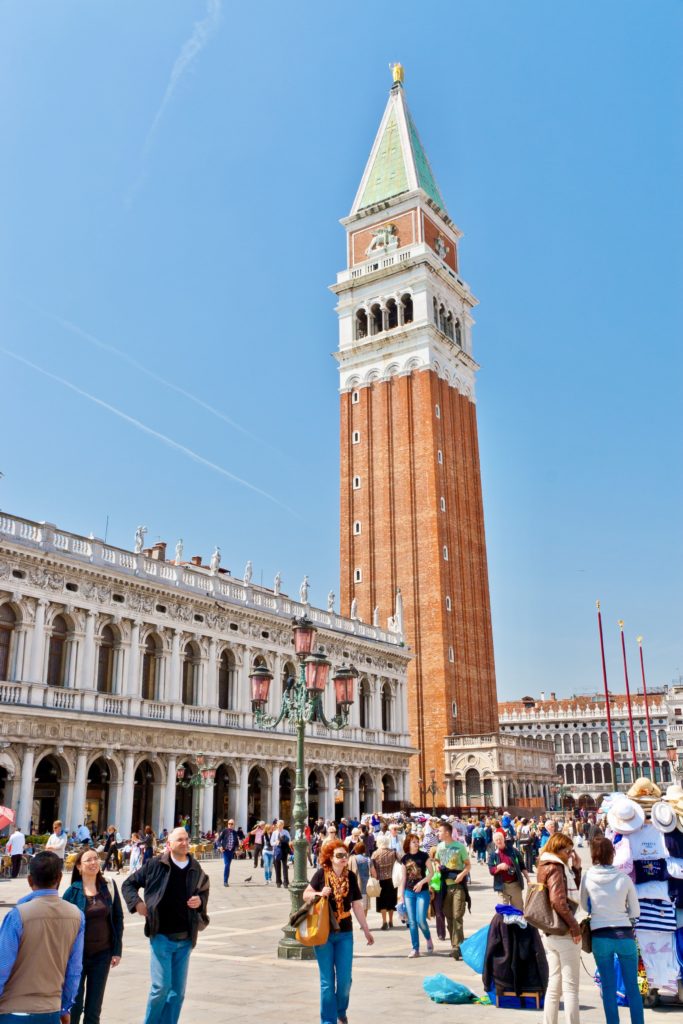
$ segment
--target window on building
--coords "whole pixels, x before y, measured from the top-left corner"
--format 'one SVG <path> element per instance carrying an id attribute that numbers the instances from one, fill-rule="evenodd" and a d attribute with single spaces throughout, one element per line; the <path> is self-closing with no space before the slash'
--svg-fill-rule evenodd
<path id="1" fill-rule="evenodd" d="M 385 683 L 382 688 L 381 695 L 381 707 L 382 729 L 385 732 L 390 732 L 392 729 L 392 697 L 391 688 L 389 683 Z"/>
<path id="2" fill-rule="evenodd" d="M 572 745 L 574 753 L 579 753 L 581 749 L 580 740 L 579 735 L 575 733 L 572 738 Z"/>
<path id="3" fill-rule="evenodd" d="M 437 419 L 441 419 L 441 414 L 440 405 L 437 403 L 435 406 L 435 415 Z"/>
<path id="4" fill-rule="evenodd" d="M 449 613 L 452 609 L 452 604 L 450 596 L 447 595 L 445 601 L 446 605 L 446 609 Z"/>
<path id="5" fill-rule="evenodd" d="M 439 322 L 439 318 L 437 298 L 433 297 L 433 317 L 434 323 L 438 328 Z"/>
<path id="6" fill-rule="evenodd" d="M 355 390 L 352 393 L 351 398 L 352 404 L 358 404 L 360 396 L 359 395 L 359 391 Z"/>
<path id="7" fill-rule="evenodd" d="M 591 734 L 591 748 L 593 753 L 598 753 L 600 748 L 600 739 L 599 734 L 595 732 Z"/>
<path id="8" fill-rule="evenodd" d="M 354 523 L 353 530 L 354 535 L 360 535 L 361 533 L 361 521 L 357 519 Z"/>
<path id="9" fill-rule="evenodd" d="M 582 738 L 582 753 L 590 753 L 590 738 L 588 733 L 583 733 Z"/>
<path id="10" fill-rule="evenodd" d="M 453 663 L 455 659 L 454 658 L 454 650 L 452 646 L 449 646 L 448 651 L 448 658 L 449 662 Z"/>
<path id="11" fill-rule="evenodd" d="M 48 651 L 47 685 L 60 687 L 66 685 L 67 655 L 67 645 L 68 629 L 66 621 L 63 616 L 57 615 L 53 622 Z"/>
<path id="12" fill-rule="evenodd" d="M 142 684 L 141 691 L 142 699 L 152 701 L 160 699 L 158 691 L 159 670 L 161 655 L 161 640 L 154 634 L 150 634 L 145 641 L 142 670 Z"/>
<path id="13" fill-rule="evenodd" d="M 666 731 L 662 729 L 658 731 L 658 735 L 659 745 L 660 750 L 666 750 L 667 746 L 667 740 Z"/>
<path id="14" fill-rule="evenodd" d="M 355 340 L 361 340 L 367 337 L 368 333 L 368 319 L 366 309 L 361 309 L 356 312 L 355 319 Z"/>
<path id="15" fill-rule="evenodd" d="M 16 616 L 12 608 L 7 602 L 0 606 L 0 681 L 5 681 L 9 680 L 11 665 L 10 659 L 13 637 L 16 626 Z"/>
<path id="16" fill-rule="evenodd" d="M 371 728 L 371 701 L 372 697 L 370 684 L 367 678 L 363 677 L 360 682 L 358 694 L 359 698 L 359 723 L 361 728 Z"/>
<path id="17" fill-rule="evenodd" d="M 234 710 L 237 706 L 237 671 L 235 659 L 233 652 L 229 650 L 224 650 L 220 657 L 218 673 L 218 707 L 224 710 Z"/>
<path id="18" fill-rule="evenodd" d="M 360 489 L 361 485 L 361 480 L 360 476 L 354 476 L 353 479 L 353 489 Z"/>
<path id="19" fill-rule="evenodd" d="M 628 737 L 626 731 L 622 730 L 619 734 L 619 747 L 620 751 L 624 752 L 628 752 Z"/>
<path id="20" fill-rule="evenodd" d="M 456 318 L 455 325 L 455 338 L 456 344 L 460 347 L 462 347 L 462 330 L 460 320 Z"/>
<path id="21" fill-rule="evenodd" d="M 398 325 L 398 310 L 396 302 L 394 299 L 389 299 L 386 304 L 387 329 L 395 329 Z"/>
<path id="22" fill-rule="evenodd" d="M 360 442 L 360 432 L 358 431 L 353 431 L 352 436 L 352 443 L 355 444 L 359 444 Z"/>
<path id="23" fill-rule="evenodd" d="M 594 776 L 594 782 L 597 784 L 602 784 L 603 779 L 602 774 L 602 767 L 600 763 L 596 763 L 593 768 Z"/>
<path id="24" fill-rule="evenodd" d="M 383 328 L 383 316 L 380 304 L 376 303 L 372 305 L 370 312 L 370 322 L 371 334 L 376 334 L 382 332 Z"/>
<path id="25" fill-rule="evenodd" d="M 408 324 L 413 322 L 413 301 L 411 295 L 406 293 L 401 296 L 402 316 L 403 324 Z"/>
<path id="26" fill-rule="evenodd" d="M 97 689 L 99 693 L 111 694 L 113 690 L 114 650 L 116 640 L 112 628 L 106 624 L 102 631 L 99 645 L 97 671 Z"/>
<path id="27" fill-rule="evenodd" d="M 448 549 L 446 545 L 444 545 L 443 548 L 443 559 L 448 562 Z"/>
<path id="28" fill-rule="evenodd" d="M 590 763 L 586 763 L 584 767 L 584 777 L 585 783 L 589 785 L 593 783 L 593 771 L 592 767 Z"/>
<path id="29" fill-rule="evenodd" d="M 606 753 L 609 749 L 609 737 L 607 732 L 602 732 L 600 736 L 600 741 L 601 751 Z"/>
<path id="30" fill-rule="evenodd" d="M 446 510 L 446 505 L 445 498 L 442 496 L 440 499 L 440 510 L 443 512 L 447 511 Z"/>
<path id="31" fill-rule="evenodd" d="M 648 749 L 647 736 L 645 729 L 639 731 L 638 736 L 639 747 L 641 751 L 645 751 Z"/>
<path id="32" fill-rule="evenodd" d="M 442 464 L 443 462 L 443 454 L 441 450 L 437 450 L 437 460 L 438 464 Z"/>
<path id="33" fill-rule="evenodd" d="M 199 650 L 197 646 L 193 641 L 186 645 L 184 652 L 182 667 L 182 704 L 189 706 L 197 705 L 199 701 L 198 685 L 200 662 Z"/>
<path id="34" fill-rule="evenodd" d="M 359 567 L 354 570 L 354 583 L 358 583 L 362 582 L 362 571 Z"/>
<path id="35" fill-rule="evenodd" d="M 452 701 L 452 716 L 453 718 L 457 718 L 457 703 L 456 701 Z"/>

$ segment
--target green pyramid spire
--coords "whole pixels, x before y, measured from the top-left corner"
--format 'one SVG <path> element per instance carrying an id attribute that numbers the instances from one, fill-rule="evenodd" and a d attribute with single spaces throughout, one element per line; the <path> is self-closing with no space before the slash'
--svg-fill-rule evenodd
<path id="1" fill-rule="evenodd" d="M 365 208 L 387 201 L 405 192 L 420 189 L 446 214 L 446 207 L 406 102 L 401 77 L 395 79 L 383 117 L 351 212 L 354 214 Z"/>

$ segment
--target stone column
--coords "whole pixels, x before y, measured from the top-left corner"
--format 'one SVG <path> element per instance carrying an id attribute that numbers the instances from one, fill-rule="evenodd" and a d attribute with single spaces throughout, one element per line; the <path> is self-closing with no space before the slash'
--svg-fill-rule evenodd
<path id="1" fill-rule="evenodd" d="M 130 646 L 130 650 L 128 662 L 128 668 L 125 692 L 128 696 L 140 696 L 140 622 L 133 619 L 131 629 Z"/>
<path id="2" fill-rule="evenodd" d="M 351 789 L 349 795 L 349 803 L 348 812 L 349 816 L 355 819 L 359 819 L 360 813 L 359 786 L 359 770 L 355 768 L 350 770 L 350 775 Z"/>
<path id="3" fill-rule="evenodd" d="M 239 670 L 238 685 L 238 701 L 237 710 L 244 712 L 250 711 L 251 704 L 249 674 L 251 669 L 252 649 L 246 646 L 242 650 L 242 663 Z"/>
<path id="4" fill-rule="evenodd" d="M 172 641 L 170 675 L 167 699 L 169 702 L 178 703 L 180 699 L 181 666 L 180 655 L 180 633 L 177 629 L 173 634 Z"/>
<path id="5" fill-rule="evenodd" d="M 86 610 L 86 621 L 83 652 L 80 662 L 80 671 L 78 672 L 77 685 L 78 689 L 94 689 L 96 684 L 94 667 L 95 657 L 95 634 L 96 614 L 90 610 Z"/>
<path id="6" fill-rule="evenodd" d="M 163 827 L 167 828 L 169 832 L 175 827 L 176 782 L 177 784 L 176 776 L 177 760 L 175 755 L 169 755 L 167 762 L 167 775 L 164 795 L 163 816 Z"/>
<path id="7" fill-rule="evenodd" d="M 124 758 L 123 782 L 119 812 L 118 828 L 124 838 L 128 838 L 131 832 L 133 807 L 135 768 L 134 770 L 135 754 L 131 751 L 126 751 Z"/>
<path id="8" fill-rule="evenodd" d="M 492 789 L 493 795 L 493 803 L 496 808 L 501 807 L 503 803 L 502 796 L 502 791 L 501 780 L 494 776 Z"/>
<path id="9" fill-rule="evenodd" d="M 278 819 L 280 811 L 279 805 L 280 783 L 280 777 L 282 766 L 278 763 L 271 765 L 271 777 L 269 791 L 269 800 L 268 821 L 272 823 L 273 819 Z"/>
<path id="10" fill-rule="evenodd" d="M 85 805 L 87 789 L 87 767 L 88 751 L 83 749 L 78 751 L 77 758 L 74 790 L 71 811 L 71 822 L 65 823 L 65 828 L 71 830 L 79 824 L 83 823 L 85 814 Z"/>
<path id="11" fill-rule="evenodd" d="M 46 636 L 45 635 L 45 613 L 49 602 L 42 598 L 36 601 L 35 617 L 30 654 L 29 681 L 42 683 L 44 679 L 43 674 Z"/>
<path id="12" fill-rule="evenodd" d="M 19 626 L 14 631 L 15 644 L 12 659 L 12 663 L 9 670 L 9 678 L 14 681 L 23 681 L 25 676 L 24 669 L 24 659 L 25 651 L 26 631 L 25 627 Z"/>
<path id="13" fill-rule="evenodd" d="M 203 785 L 201 789 L 200 818 L 200 830 L 205 833 L 211 831 L 213 827 L 214 786 L 212 782 L 208 785 Z"/>
<path id="14" fill-rule="evenodd" d="M 206 667 L 205 686 L 205 696 L 204 705 L 210 708 L 214 708 L 218 706 L 218 669 L 216 653 L 216 642 L 214 638 L 210 638 L 209 642 L 208 657 L 208 662 Z"/>
<path id="15" fill-rule="evenodd" d="M 381 710 L 381 699 L 382 679 L 378 675 L 374 682 L 374 689 L 372 695 L 372 715 L 371 728 L 380 731 L 382 723 Z"/>
<path id="16" fill-rule="evenodd" d="M 335 767 L 329 767 L 327 773 L 327 805 L 325 815 L 327 819 L 331 820 L 334 818 L 335 810 L 336 771 Z"/>
<path id="17" fill-rule="evenodd" d="M 18 824 L 24 833 L 28 835 L 31 819 L 34 782 L 35 762 L 35 751 L 33 747 L 25 746 L 22 759 L 19 803 Z"/>
<path id="18" fill-rule="evenodd" d="M 248 824 L 248 780 L 249 770 L 247 761 L 240 762 L 238 805 L 236 817 L 236 827 L 242 826 L 246 834 Z"/>

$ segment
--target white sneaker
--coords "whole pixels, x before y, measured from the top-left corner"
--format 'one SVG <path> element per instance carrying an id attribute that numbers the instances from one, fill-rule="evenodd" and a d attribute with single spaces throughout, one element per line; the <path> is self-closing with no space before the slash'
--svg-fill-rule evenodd
<path id="1" fill-rule="evenodd" d="M 418 950 L 412 949 L 410 953 L 409 954 L 409 958 L 415 958 L 420 957 L 420 953 Z"/>

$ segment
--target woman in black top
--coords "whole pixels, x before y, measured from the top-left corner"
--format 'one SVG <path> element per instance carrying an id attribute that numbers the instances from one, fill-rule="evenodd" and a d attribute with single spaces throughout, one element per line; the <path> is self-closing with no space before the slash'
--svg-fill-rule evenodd
<path id="1" fill-rule="evenodd" d="M 123 918 L 121 900 L 114 881 L 106 882 L 100 870 L 100 863 L 98 853 L 89 847 L 79 851 L 74 864 L 71 884 L 64 894 L 63 898 L 79 907 L 85 916 L 85 925 L 82 974 L 76 998 L 71 1011 L 71 1024 L 80 1024 L 85 1003 L 84 1024 L 99 1024 L 103 998 L 110 967 L 116 967 L 120 961 L 122 950 Z"/>
<path id="2" fill-rule="evenodd" d="M 434 949 L 427 920 L 427 915 L 430 903 L 429 880 L 433 872 L 433 866 L 429 855 L 421 850 L 418 835 L 409 835 L 405 840 L 403 845 L 404 855 L 401 861 L 403 876 L 398 895 L 399 904 L 404 903 L 406 910 L 412 946 L 410 957 L 419 957 L 419 934 L 422 933 L 426 940 L 427 953 L 431 954 Z"/>
<path id="3" fill-rule="evenodd" d="M 328 940 L 324 945 L 314 947 L 320 975 L 321 1003 L 321 1024 L 347 1024 L 347 1012 L 351 983 L 353 953 L 352 910 L 365 935 L 368 946 L 375 943 L 365 917 L 359 885 L 355 874 L 348 871 L 348 851 L 341 840 L 329 840 L 322 845 L 319 859 L 320 867 L 313 875 L 303 895 L 304 900 L 311 901 L 318 895 L 328 897 L 330 912 L 338 928 L 331 928 Z"/>

